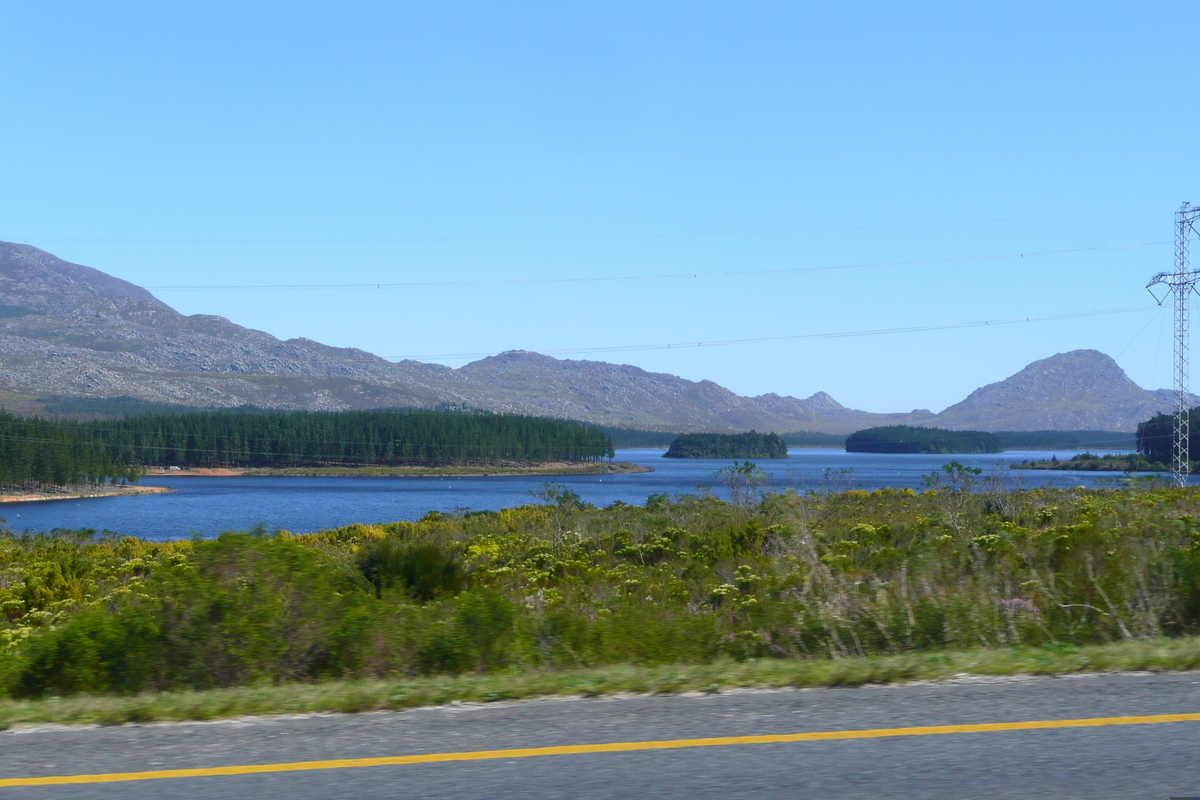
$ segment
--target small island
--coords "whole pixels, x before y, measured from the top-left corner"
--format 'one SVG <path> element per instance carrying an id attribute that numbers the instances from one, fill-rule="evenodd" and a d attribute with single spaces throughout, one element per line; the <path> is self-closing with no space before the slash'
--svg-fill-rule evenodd
<path id="1" fill-rule="evenodd" d="M 1000 438 L 995 434 L 978 431 L 960 431 L 899 425 L 878 427 L 858 431 L 847 437 L 845 448 L 847 452 L 894 454 L 964 454 L 997 453 L 1004 449 Z"/>
<path id="2" fill-rule="evenodd" d="M 753 430 L 747 433 L 734 434 L 699 433 L 681 434 L 673 440 L 663 457 L 668 458 L 716 459 L 743 459 L 788 458 L 787 446 L 783 439 L 774 433 L 759 433 Z"/>
<path id="3" fill-rule="evenodd" d="M 1135 472 L 1166 472 L 1170 470 L 1169 466 L 1161 462 L 1151 461 L 1139 454 L 1107 454 L 1102 456 L 1090 453 L 1080 453 L 1067 460 L 1059 460 L 1056 455 L 1047 460 L 1028 460 L 1014 463 L 1009 466 L 1013 469 L 1083 471 Z"/>

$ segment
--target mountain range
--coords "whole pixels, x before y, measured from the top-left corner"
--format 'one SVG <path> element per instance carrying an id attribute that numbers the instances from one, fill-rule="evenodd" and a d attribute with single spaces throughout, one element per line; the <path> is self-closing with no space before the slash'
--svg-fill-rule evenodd
<path id="1" fill-rule="evenodd" d="M 283 340 L 212 315 L 182 315 L 141 287 L 26 245 L 0 242 L 0 402 L 14 411 L 39 411 L 54 397 L 131 397 L 152 402 L 211 407 L 251 405 L 289 409 L 336 409 L 398 407 L 467 408 L 565 418 L 612 426 L 677 431 L 769 430 L 844 433 L 876 425 L 905 424 L 981 430 L 1133 430 L 1138 422 L 1174 406 L 1171 392 L 1142 390 L 1107 356 L 1095 350 L 1077 350 L 1034 362 L 1013 376 L 981 388 L 939 414 L 920 409 L 907 413 L 879 414 L 846 408 L 822 391 L 804 399 L 774 394 L 743 397 L 710 381 L 696 381 L 605 362 L 558 359 L 527 351 L 510 351 L 454 368 L 412 361 L 394 363 L 357 349 L 330 347 L 305 338 Z"/>

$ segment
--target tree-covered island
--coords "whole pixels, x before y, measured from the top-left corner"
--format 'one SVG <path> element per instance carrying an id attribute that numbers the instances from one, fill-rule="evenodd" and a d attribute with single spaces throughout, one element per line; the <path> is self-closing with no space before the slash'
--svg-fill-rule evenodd
<path id="1" fill-rule="evenodd" d="M 856 432 L 847 437 L 845 448 L 847 452 L 898 454 L 970 454 L 1003 452 L 1002 440 L 995 434 L 978 431 L 954 431 L 935 428 L 927 428 L 898 425 L 872 428 Z"/>
<path id="2" fill-rule="evenodd" d="M 1049 459 L 1031 460 L 1017 462 L 1010 465 L 1011 469 L 1024 469 L 1082 471 L 1138 472 L 1152 472 L 1169 471 L 1170 467 L 1163 463 L 1150 461 L 1138 454 L 1111 454 L 1099 455 L 1085 452 L 1077 454 L 1068 459 L 1059 460 L 1056 455 Z"/>
<path id="3" fill-rule="evenodd" d="M 734 434 L 700 433 L 682 434 L 673 440 L 663 457 L 672 458 L 715 459 L 742 459 L 787 458 L 787 446 L 783 439 L 774 433 L 759 433 L 753 430 L 747 433 Z"/>
<path id="4" fill-rule="evenodd" d="M 1024 461 L 1012 464 L 1012 469 L 1127 472 L 1165 472 L 1170 470 L 1173 459 L 1174 429 L 1174 415 L 1161 413 L 1138 424 L 1135 439 L 1137 453 L 1112 453 L 1100 455 L 1085 451 L 1063 461 L 1055 457 L 1047 459 Z M 1200 431 L 1196 427 L 1200 422 L 1200 417 L 1193 408 L 1188 414 L 1191 431 L 1189 439 L 1191 453 L 1200 452 Z"/>

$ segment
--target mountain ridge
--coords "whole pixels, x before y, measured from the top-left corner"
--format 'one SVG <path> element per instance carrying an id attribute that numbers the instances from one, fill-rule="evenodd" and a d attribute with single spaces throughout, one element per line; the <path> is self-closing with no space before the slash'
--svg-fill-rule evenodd
<path id="1" fill-rule="evenodd" d="M 902 424 L 990 430 L 1080 429 L 1129 430 L 1141 419 L 1174 406 L 1171 392 L 1142 390 L 1107 356 L 1096 351 L 1074 351 L 1034 362 L 1016 375 L 982 388 L 937 415 L 923 409 L 905 413 L 874 413 L 847 408 L 823 391 L 804 399 L 770 393 L 745 397 L 708 380 L 694 381 L 629 365 L 557 358 L 514 349 L 455 368 L 412 361 L 391 362 L 360 349 L 331 347 L 304 337 L 284 340 L 215 315 L 183 315 L 136 285 L 94 269 L 65 261 L 34 246 L 0 242 L 0 392 L 6 403 L 37 409 L 36 397 L 133 397 L 152 402 L 219 407 L 244 405 L 315 410 L 391 407 L 455 407 L 565 418 L 612 426 L 677 431 L 806 431 L 842 434 L 872 426 Z"/>

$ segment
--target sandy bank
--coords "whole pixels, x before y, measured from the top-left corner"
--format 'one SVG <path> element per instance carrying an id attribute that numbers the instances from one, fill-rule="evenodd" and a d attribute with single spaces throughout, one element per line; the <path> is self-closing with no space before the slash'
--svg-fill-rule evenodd
<path id="1" fill-rule="evenodd" d="M 0 494 L 0 503 L 36 502 L 58 500 L 74 500 L 92 498 L 163 493 L 174 490 L 167 487 L 112 485 L 80 492 L 53 493 L 49 492 L 22 494 Z"/>
<path id="2" fill-rule="evenodd" d="M 281 468 L 205 468 L 171 470 L 157 469 L 145 472 L 149 476 L 186 477 L 278 476 L 351 477 L 432 477 L 441 476 L 474 477 L 534 475 L 603 475 L 653 472 L 651 468 L 627 462 L 547 462 L 534 465 L 514 463 L 504 463 L 496 465 L 461 465 L 430 467 L 418 466 L 311 467 Z"/>

